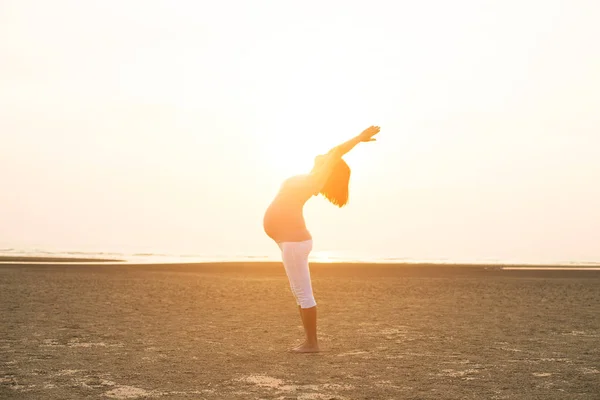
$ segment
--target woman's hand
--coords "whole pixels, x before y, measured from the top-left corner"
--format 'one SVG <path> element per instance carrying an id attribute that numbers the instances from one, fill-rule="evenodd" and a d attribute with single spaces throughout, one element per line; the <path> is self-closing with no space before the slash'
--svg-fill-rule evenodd
<path id="1" fill-rule="evenodd" d="M 362 133 L 343 143 L 337 146 L 329 151 L 328 155 L 333 155 L 337 157 L 342 157 L 351 150 L 359 143 L 364 142 L 371 142 L 377 140 L 372 137 L 380 131 L 380 127 L 376 126 L 371 126 L 363 131 Z"/>
<path id="2" fill-rule="evenodd" d="M 376 141 L 376 139 L 372 137 L 381 131 L 379 126 L 371 126 L 363 131 L 359 136 L 360 141 L 363 142 L 367 142 Z"/>

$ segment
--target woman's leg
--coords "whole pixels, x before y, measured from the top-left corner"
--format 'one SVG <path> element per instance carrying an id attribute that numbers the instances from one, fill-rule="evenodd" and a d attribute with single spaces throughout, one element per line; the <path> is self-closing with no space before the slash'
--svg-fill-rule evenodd
<path id="1" fill-rule="evenodd" d="M 303 329 L 305 324 L 304 317 L 301 306 L 299 304 L 298 307 L 299 314 L 301 318 Z M 306 340 L 305 339 L 302 343 L 297 345 L 293 347 L 293 349 L 297 348 L 305 344 L 306 342 Z"/>
<path id="2" fill-rule="evenodd" d="M 304 328 L 306 336 L 306 342 L 302 345 L 293 350 L 297 351 L 301 351 L 302 349 L 310 351 L 312 349 L 318 351 L 317 328 L 317 308 L 315 305 L 314 307 L 301 309 Z"/>
<path id="3" fill-rule="evenodd" d="M 291 289 L 300 308 L 300 312 L 307 341 L 292 350 L 296 352 L 315 352 L 319 351 L 317 337 L 317 332 L 316 321 L 317 317 L 316 302 L 313 295 L 308 260 L 308 256 L 312 248 L 312 241 L 307 241 L 303 242 L 287 242 L 281 244 L 282 254 L 284 266 L 289 280 Z"/>
<path id="4" fill-rule="evenodd" d="M 302 323 L 303 328 L 305 323 L 304 320 L 304 315 L 302 311 L 302 309 L 300 305 L 298 305 L 298 308 L 299 312 L 302 322 Z"/>

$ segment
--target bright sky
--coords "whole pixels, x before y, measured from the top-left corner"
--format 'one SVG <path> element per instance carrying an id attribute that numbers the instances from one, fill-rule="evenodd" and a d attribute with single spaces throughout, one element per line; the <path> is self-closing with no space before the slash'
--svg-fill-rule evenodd
<path id="1" fill-rule="evenodd" d="M 318 252 L 334 251 L 353 256 L 398 257 L 463 261 L 487 259 L 530 262 L 600 261 L 600 2 L 595 0 L 457 1 L 156 1 L 3 0 L 0 4 L 0 205 L 0 246 L 70 250 L 176 252 L 215 255 L 277 255 L 278 249 L 262 232 L 262 215 L 284 178 L 310 169 L 314 156 L 376 124 L 382 127 L 378 142 L 361 146 L 346 158 L 353 169 L 350 204 L 341 211 L 320 198 L 308 203 L 304 212 Z"/>

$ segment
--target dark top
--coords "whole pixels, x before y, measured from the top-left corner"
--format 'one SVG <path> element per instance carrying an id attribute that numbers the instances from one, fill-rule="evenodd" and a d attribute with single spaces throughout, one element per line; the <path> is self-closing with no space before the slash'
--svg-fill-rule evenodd
<path id="1" fill-rule="evenodd" d="M 263 224 L 266 234 L 275 241 L 279 243 L 286 242 L 298 242 L 308 240 L 312 238 L 306 227 L 303 214 L 303 207 L 307 200 L 314 195 L 309 175 L 299 175 L 288 179 L 283 183 L 278 193 L 266 211 L 264 217 Z"/>

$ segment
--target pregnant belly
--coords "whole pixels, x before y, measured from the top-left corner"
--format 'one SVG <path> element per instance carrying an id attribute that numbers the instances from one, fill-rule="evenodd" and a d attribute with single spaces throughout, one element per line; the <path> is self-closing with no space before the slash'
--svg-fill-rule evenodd
<path id="1" fill-rule="evenodd" d="M 287 242 L 297 242 L 311 239 L 311 236 L 306 227 L 301 209 L 300 211 L 282 209 L 275 207 L 270 207 L 265 214 L 263 222 L 264 229 L 266 234 L 278 243 Z"/>

